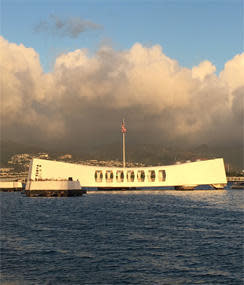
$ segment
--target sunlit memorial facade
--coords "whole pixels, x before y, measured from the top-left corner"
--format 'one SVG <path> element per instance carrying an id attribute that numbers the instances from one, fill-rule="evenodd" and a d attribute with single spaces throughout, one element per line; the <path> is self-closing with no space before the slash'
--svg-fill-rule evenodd
<path id="1" fill-rule="evenodd" d="M 96 187 L 100 189 L 114 189 L 152 187 L 162 187 L 173 186 L 177 189 L 190 189 L 200 185 L 211 185 L 215 188 L 223 188 L 227 182 L 223 159 L 222 158 L 200 161 L 190 162 L 166 166 L 146 167 L 133 167 L 129 168 L 125 167 L 108 167 L 92 166 L 54 161 L 39 159 L 34 158 L 31 162 L 28 175 L 27 188 L 30 187 L 31 181 L 71 180 L 80 182 L 81 187 Z"/>

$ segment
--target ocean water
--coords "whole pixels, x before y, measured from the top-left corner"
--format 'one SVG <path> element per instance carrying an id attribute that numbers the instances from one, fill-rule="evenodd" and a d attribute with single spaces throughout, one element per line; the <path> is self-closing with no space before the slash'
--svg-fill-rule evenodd
<path id="1" fill-rule="evenodd" d="M 243 284 L 243 221 L 244 190 L 227 190 L 209 191 L 205 191 L 103 192 L 98 193 L 92 192 L 81 197 L 61 198 L 29 198 L 19 193 L 0 193 L 1 209 L 1 284 L 94 284 L 209 284 Z"/>

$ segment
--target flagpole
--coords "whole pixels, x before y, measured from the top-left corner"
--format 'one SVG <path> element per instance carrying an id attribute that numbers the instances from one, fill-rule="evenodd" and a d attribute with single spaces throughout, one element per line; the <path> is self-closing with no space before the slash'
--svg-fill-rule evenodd
<path id="1" fill-rule="evenodd" d="M 125 168 L 126 167 L 125 156 L 125 133 L 123 133 L 123 167 Z"/>
<path id="2" fill-rule="evenodd" d="M 126 167 L 125 156 L 125 134 L 126 132 L 124 119 L 123 118 L 122 125 L 122 132 L 123 146 L 123 167 L 125 168 Z"/>

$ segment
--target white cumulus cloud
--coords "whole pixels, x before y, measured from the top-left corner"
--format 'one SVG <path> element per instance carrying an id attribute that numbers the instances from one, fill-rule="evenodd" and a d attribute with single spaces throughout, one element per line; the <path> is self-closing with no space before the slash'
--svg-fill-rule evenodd
<path id="1" fill-rule="evenodd" d="M 89 56 L 88 50 L 80 49 L 60 55 L 56 60 L 53 72 L 44 73 L 41 67 L 38 54 L 34 49 L 12 43 L 0 36 L 0 62 L 2 103 L 1 108 L 1 127 L 6 138 L 12 139 L 16 136 L 24 141 L 30 140 L 34 142 L 51 143 L 58 140 L 63 143 L 78 145 L 83 142 L 105 141 L 113 139 L 117 134 L 121 118 L 125 117 L 129 125 L 131 139 L 140 141 L 144 139 L 152 142 L 179 141 L 183 138 L 190 143 L 236 143 L 241 142 L 242 136 L 240 131 L 242 127 L 242 108 L 244 84 L 244 54 L 237 55 L 228 61 L 219 76 L 215 73 L 216 69 L 210 61 L 203 61 L 191 69 L 180 66 L 177 61 L 166 56 L 159 44 L 148 48 L 136 42 L 129 50 L 116 51 L 110 47 L 102 46 L 95 55 Z"/>

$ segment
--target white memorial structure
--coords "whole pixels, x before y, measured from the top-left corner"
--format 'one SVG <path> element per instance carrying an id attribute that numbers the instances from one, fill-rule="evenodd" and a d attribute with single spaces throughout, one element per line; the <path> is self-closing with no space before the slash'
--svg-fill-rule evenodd
<path id="1" fill-rule="evenodd" d="M 110 167 L 90 166 L 78 164 L 38 159 L 34 158 L 30 164 L 27 185 L 33 181 L 38 181 L 67 180 L 71 179 L 74 181 L 79 180 L 81 187 L 95 187 L 107 189 L 113 188 L 116 189 L 144 187 L 160 187 L 173 186 L 179 189 L 192 189 L 199 185 L 211 185 L 215 188 L 223 188 L 227 182 L 223 159 L 221 158 L 201 161 L 189 162 L 174 165 L 150 167 L 134 167 L 130 168 L 124 167 Z M 44 184 L 48 187 L 48 183 Z"/>
<path id="2" fill-rule="evenodd" d="M 131 189 L 147 187 L 166 187 L 173 186 L 177 189 L 192 189 L 199 185 L 210 185 L 216 188 L 223 188 L 227 182 L 223 159 L 222 158 L 200 161 L 190 162 L 174 165 L 150 167 L 135 167 L 127 168 L 125 161 L 125 135 L 127 130 L 123 119 L 121 127 L 123 146 L 123 167 L 108 167 L 92 166 L 39 159 L 33 159 L 30 165 L 26 190 L 31 190 L 33 185 L 32 181 L 46 181 L 43 187 L 48 188 L 49 181 L 60 180 L 79 181 L 81 187 L 96 187 L 99 189 Z"/>

